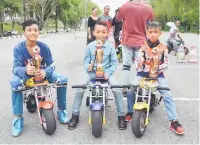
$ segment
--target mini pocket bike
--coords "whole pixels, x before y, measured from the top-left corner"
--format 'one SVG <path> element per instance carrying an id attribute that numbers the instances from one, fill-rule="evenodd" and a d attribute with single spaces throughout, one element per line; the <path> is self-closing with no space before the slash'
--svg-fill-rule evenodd
<path id="1" fill-rule="evenodd" d="M 15 92 L 20 92 L 22 93 L 24 98 L 24 102 L 28 111 L 32 113 L 33 113 L 37 110 L 39 118 L 40 124 L 41 124 L 43 129 L 46 134 L 51 135 L 55 132 L 56 128 L 56 120 L 54 112 L 54 105 L 57 99 L 53 100 L 52 92 L 52 88 L 62 87 L 66 87 L 67 85 L 67 83 L 59 83 L 49 84 L 49 82 L 45 80 L 44 82 L 34 84 L 33 82 L 33 78 L 31 78 L 25 83 L 29 85 L 24 85 L 22 81 L 23 86 L 22 86 L 17 89 L 13 90 Z"/>
<path id="2" fill-rule="evenodd" d="M 120 88 L 127 89 L 131 90 L 135 92 L 135 103 L 133 107 L 134 110 L 132 118 L 132 130 L 133 134 L 137 137 L 140 137 L 144 135 L 146 128 L 149 123 L 149 113 L 153 111 L 155 106 L 158 106 L 160 103 L 162 99 L 162 96 L 158 97 L 154 93 L 158 90 L 169 90 L 169 88 L 165 87 L 159 87 L 156 78 L 142 78 L 138 85 L 122 85 L 124 86 L 114 85 L 110 87 L 113 88 Z"/>
<path id="3" fill-rule="evenodd" d="M 88 123 L 91 124 L 92 124 L 92 134 L 96 137 L 100 137 L 102 134 L 102 124 L 106 124 L 106 122 L 105 107 L 108 106 L 108 100 L 113 100 L 108 98 L 109 97 L 108 93 L 109 87 L 107 80 L 94 79 L 89 82 L 87 86 L 86 84 L 80 85 L 73 85 L 72 88 L 79 88 L 85 90 L 89 92 L 89 95 L 86 100 L 86 106 L 89 106 L 89 114 Z"/>

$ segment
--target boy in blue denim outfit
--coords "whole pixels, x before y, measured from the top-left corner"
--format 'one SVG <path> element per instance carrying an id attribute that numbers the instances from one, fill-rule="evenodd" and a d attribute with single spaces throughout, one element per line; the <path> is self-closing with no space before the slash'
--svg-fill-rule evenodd
<path id="1" fill-rule="evenodd" d="M 49 47 L 45 44 L 41 42 L 37 41 L 37 39 L 39 35 L 39 31 L 37 22 L 33 20 L 29 19 L 23 23 L 23 27 L 24 33 L 26 40 L 21 42 L 17 45 L 15 47 L 13 51 L 14 52 L 13 71 L 14 76 L 10 82 L 12 89 L 18 89 L 18 87 L 22 86 L 22 81 L 29 79 L 31 77 L 36 76 L 40 78 L 45 78 L 51 83 L 57 82 L 58 78 L 61 83 L 67 83 L 67 78 L 63 76 L 58 74 L 54 71 L 55 69 L 54 62 Z M 18 136 L 22 134 L 23 129 L 24 119 L 22 115 L 23 113 L 23 96 L 21 92 L 16 92 L 12 91 L 12 105 L 13 113 L 15 116 L 17 118 L 13 120 L 12 133 L 13 136 Z M 66 93 L 67 89 L 66 87 L 62 87 L 57 89 L 58 108 L 59 110 L 57 111 L 58 119 L 61 123 L 67 123 L 68 121 L 66 109 Z M 33 66 L 29 63 L 32 61 L 33 53 L 33 49 L 37 46 L 40 50 L 40 54 L 43 59 L 42 60 L 41 65 L 42 69 L 38 70 Z"/>
<path id="2" fill-rule="evenodd" d="M 148 77 L 149 75 L 149 67 L 150 69 L 149 62 L 152 57 L 153 57 L 152 53 L 156 52 L 159 58 L 159 69 L 156 73 L 158 74 L 157 79 L 159 86 L 164 87 L 168 87 L 168 85 L 165 77 L 163 72 L 168 66 L 168 50 L 166 46 L 159 41 L 159 37 L 161 34 L 161 28 L 159 23 L 157 22 L 150 22 L 147 27 L 147 33 L 148 39 L 146 43 L 140 48 L 136 62 L 137 74 L 134 84 L 136 84 L 140 81 L 142 77 Z M 181 125 L 178 121 L 178 119 L 176 111 L 176 107 L 174 102 L 170 91 L 164 90 L 159 90 L 160 94 L 163 96 L 163 100 L 168 117 L 168 118 L 171 122 L 171 126 L 170 129 L 179 135 L 184 134 L 184 131 Z M 128 92 L 127 94 L 128 112 L 126 116 L 126 118 L 131 118 L 133 113 L 133 106 L 135 98 L 134 93 Z"/>
<path id="3" fill-rule="evenodd" d="M 117 82 L 114 77 L 114 73 L 117 69 L 118 62 L 115 49 L 113 45 L 109 41 L 105 40 L 108 35 L 108 30 L 107 25 L 103 22 L 97 22 L 94 28 L 94 32 L 93 32 L 96 39 L 96 40 L 87 45 L 85 56 L 84 59 L 84 69 L 85 69 L 87 73 L 86 72 L 85 80 L 80 83 L 85 84 L 86 84 L 92 79 L 96 77 L 96 63 L 93 64 L 95 57 L 95 53 L 97 46 L 96 44 L 98 39 L 103 42 L 102 48 L 104 53 L 103 56 L 102 64 L 105 75 L 104 76 L 107 81 L 111 84 L 117 84 Z M 73 106 L 72 118 L 71 119 L 68 125 L 68 129 L 72 130 L 76 128 L 79 121 L 79 116 L 81 104 L 83 97 L 84 93 L 81 89 L 77 89 L 75 95 Z M 118 91 L 113 91 L 115 99 L 116 107 L 117 107 L 118 123 L 118 128 L 122 130 L 126 128 L 125 115 L 123 101 L 123 97 L 122 92 Z"/>

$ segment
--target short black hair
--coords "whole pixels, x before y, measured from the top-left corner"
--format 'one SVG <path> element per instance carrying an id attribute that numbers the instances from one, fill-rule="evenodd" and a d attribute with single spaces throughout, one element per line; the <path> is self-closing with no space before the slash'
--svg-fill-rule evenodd
<path id="1" fill-rule="evenodd" d="M 159 22 L 155 21 L 151 21 L 153 22 L 149 22 L 147 26 L 147 30 L 150 28 L 159 28 L 161 31 L 161 26 Z"/>
<path id="2" fill-rule="evenodd" d="M 108 6 L 107 4 L 105 7 L 104 5 L 104 10 L 106 8 L 110 8 L 109 4 Z"/>
<path id="3" fill-rule="evenodd" d="M 106 23 L 101 21 L 97 21 L 94 27 L 94 29 L 95 29 L 97 25 L 105 26 L 108 30 L 108 27 Z"/>
<path id="4" fill-rule="evenodd" d="M 25 31 L 25 28 L 28 26 L 32 26 L 30 25 L 36 24 L 38 27 L 38 25 L 37 21 L 36 21 L 32 19 L 29 19 L 27 20 L 21 24 L 23 28 L 23 31 Z"/>
<path id="5" fill-rule="evenodd" d="M 120 7 L 116 9 L 115 12 L 116 14 L 120 9 Z"/>
<path id="6" fill-rule="evenodd" d="M 93 7 L 92 10 L 92 11 L 96 9 L 97 9 L 97 7 Z"/>

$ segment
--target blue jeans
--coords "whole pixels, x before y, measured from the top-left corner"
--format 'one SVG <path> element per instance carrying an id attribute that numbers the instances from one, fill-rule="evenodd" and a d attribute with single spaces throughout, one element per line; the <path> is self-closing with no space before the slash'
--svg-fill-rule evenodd
<path id="1" fill-rule="evenodd" d="M 175 103 L 173 99 L 170 91 L 164 90 L 159 90 L 160 94 L 163 96 L 164 106 L 165 104 L 165 109 L 167 113 L 169 121 L 170 120 L 174 120 L 178 119 L 176 109 Z M 128 93 L 127 94 L 127 100 L 128 108 L 128 112 L 133 112 L 133 106 L 135 102 L 135 92 L 130 92 Z M 168 87 L 168 85 L 166 79 L 162 77 L 158 77 L 158 80 L 157 80 L 160 87 Z M 140 76 L 136 76 L 134 82 L 131 84 L 138 84 L 138 83 L 142 77 Z"/>
<path id="2" fill-rule="evenodd" d="M 13 114 L 17 116 L 19 116 L 23 114 L 23 96 L 21 92 L 16 92 L 12 91 L 12 104 Z M 66 98 L 67 88 L 65 87 L 61 87 L 57 89 L 57 101 L 59 110 L 65 110 L 66 108 Z M 60 78 L 60 83 L 67 83 L 68 79 L 65 77 L 56 73 L 57 72 L 54 72 L 46 79 L 50 82 L 48 83 L 53 83 L 57 81 L 58 78 Z M 29 78 L 21 78 L 17 76 L 14 76 L 11 81 L 10 83 L 13 90 L 15 87 L 15 89 L 22 85 L 21 80 L 25 80 Z"/>
<path id="3" fill-rule="evenodd" d="M 85 91 L 81 90 L 82 89 L 77 89 L 75 93 L 75 95 L 73 105 L 73 109 L 72 113 L 73 115 L 77 115 L 77 117 L 80 113 L 80 109 L 82 101 Z M 115 90 L 117 91 L 113 91 L 114 96 L 115 98 L 115 102 L 117 110 L 117 115 L 120 116 L 125 116 L 123 100 L 123 96 L 121 91 L 118 89 Z M 95 78 L 95 74 L 94 73 L 90 73 L 85 75 L 86 76 L 81 82 L 80 80 L 80 84 L 87 84 L 91 79 Z M 109 84 L 117 85 L 117 82 L 115 78 L 113 77 L 115 76 L 110 76 L 108 80 Z"/>
<path id="4" fill-rule="evenodd" d="M 133 61 L 133 57 L 136 61 L 138 53 L 140 47 L 132 47 L 124 46 L 123 44 L 122 49 L 123 65 L 122 71 L 123 69 L 123 84 L 129 84 L 131 83 L 130 79 L 131 81 L 130 77 L 131 73 L 130 75 L 131 66 Z"/>

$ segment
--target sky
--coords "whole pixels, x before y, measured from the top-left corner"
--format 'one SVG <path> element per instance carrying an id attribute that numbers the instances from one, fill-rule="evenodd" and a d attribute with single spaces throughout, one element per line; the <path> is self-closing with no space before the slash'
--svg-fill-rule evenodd
<path id="1" fill-rule="evenodd" d="M 115 10 L 119 7 L 126 2 L 128 1 L 126 0 L 91 0 L 94 2 L 99 6 L 102 11 L 103 11 L 104 6 L 109 5 L 110 7 L 110 15 L 113 17 L 115 13 Z"/>

